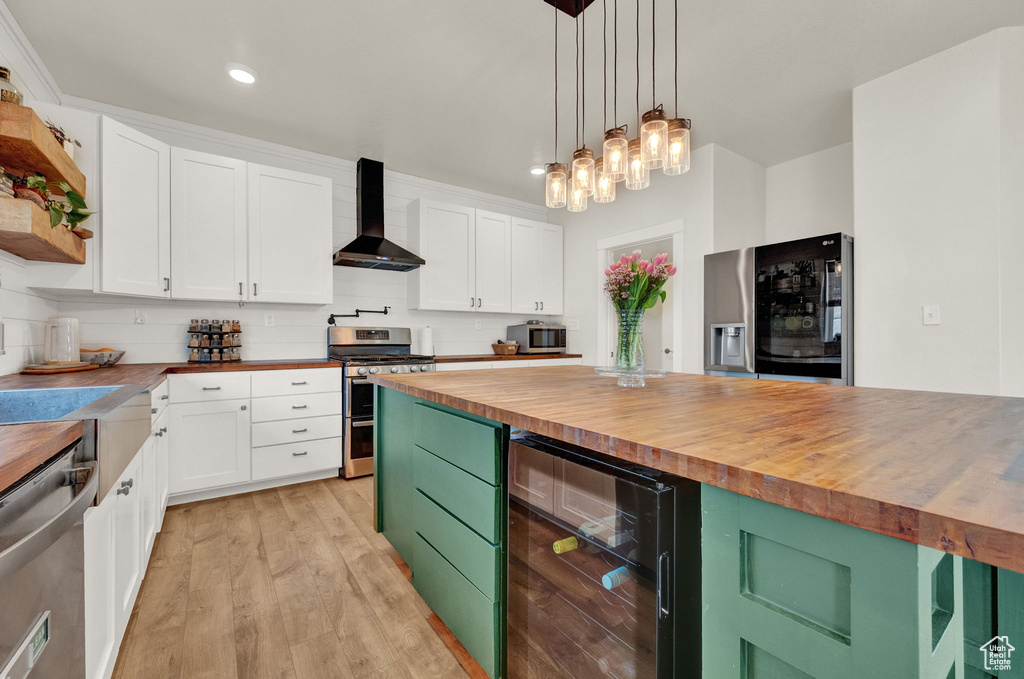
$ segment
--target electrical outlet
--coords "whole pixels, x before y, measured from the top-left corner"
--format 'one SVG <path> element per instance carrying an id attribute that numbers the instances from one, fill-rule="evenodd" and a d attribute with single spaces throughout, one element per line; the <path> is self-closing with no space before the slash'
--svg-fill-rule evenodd
<path id="1" fill-rule="evenodd" d="M 481 330 L 482 328 L 482 324 L 480 319 L 474 319 L 474 326 L 476 330 Z"/>
<path id="2" fill-rule="evenodd" d="M 274 327 L 276 324 L 275 317 L 273 313 L 264 313 L 264 323 L 265 327 Z"/>
<path id="3" fill-rule="evenodd" d="M 135 324 L 140 325 L 146 324 L 148 320 L 147 315 L 140 309 L 136 309 L 135 316 Z"/>
<path id="4" fill-rule="evenodd" d="M 573 320 L 566 320 L 566 329 L 569 331 L 580 331 L 580 321 L 577 319 Z"/>
<path id="5" fill-rule="evenodd" d="M 924 325 L 940 325 L 940 309 L 939 305 L 924 305 L 922 311 L 923 317 L 922 321 Z"/>

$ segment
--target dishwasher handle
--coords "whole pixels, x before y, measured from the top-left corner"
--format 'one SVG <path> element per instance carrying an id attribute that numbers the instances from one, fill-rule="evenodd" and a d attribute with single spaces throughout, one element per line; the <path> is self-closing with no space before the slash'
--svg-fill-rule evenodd
<path id="1" fill-rule="evenodd" d="M 0 552 L 0 582 L 12 575 L 31 562 L 55 543 L 82 518 L 86 510 L 91 506 L 97 495 L 99 483 L 99 477 L 94 467 L 92 473 L 79 494 L 57 514 L 35 530 L 2 552 Z"/>

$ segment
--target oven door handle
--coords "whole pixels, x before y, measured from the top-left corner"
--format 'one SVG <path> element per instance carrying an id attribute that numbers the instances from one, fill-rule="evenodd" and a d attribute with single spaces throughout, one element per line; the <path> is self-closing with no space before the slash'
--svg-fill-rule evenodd
<path id="1" fill-rule="evenodd" d="M 374 422 L 373 420 L 367 420 L 361 421 L 351 422 L 350 426 L 354 428 L 363 427 L 368 427 L 373 426 Z"/>
<path id="2" fill-rule="evenodd" d="M 351 377 L 348 379 L 352 382 L 364 382 L 368 381 L 369 377 Z"/>
<path id="3" fill-rule="evenodd" d="M 56 515 L 7 549 L 0 553 L 0 580 L 6 579 L 34 560 L 56 542 L 81 519 L 96 497 L 99 483 L 99 476 L 94 467 L 89 479 L 80 493 Z"/>

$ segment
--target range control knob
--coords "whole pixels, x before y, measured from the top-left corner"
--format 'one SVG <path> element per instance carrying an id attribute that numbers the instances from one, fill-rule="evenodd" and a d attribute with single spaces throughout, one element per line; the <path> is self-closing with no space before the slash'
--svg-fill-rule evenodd
<path id="1" fill-rule="evenodd" d="M 370 374 L 377 374 L 378 372 L 378 368 L 374 367 L 369 369 Z"/>
<path id="2" fill-rule="evenodd" d="M 410 371 L 416 373 L 414 372 L 419 372 L 420 368 L 417 366 L 411 366 Z"/>
<path id="3" fill-rule="evenodd" d="M 396 366 L 394 366 L 390 368 L 390 372 L 393 373 L 397 373 L 399 372 L 399 368 Z"/>
<path id="4" fill-rule="evenodd" d="M 421 371 L 424 372 L 426 372 L 432 369 L 430 365 L 425 365 L 421 367 Z"/>
<path id="5" fill-rule="evenodd" d="M 367 369 L 365 368 L 358 368 L 357 373 L 360 375 L 364 375 L 367 373 Z"/>

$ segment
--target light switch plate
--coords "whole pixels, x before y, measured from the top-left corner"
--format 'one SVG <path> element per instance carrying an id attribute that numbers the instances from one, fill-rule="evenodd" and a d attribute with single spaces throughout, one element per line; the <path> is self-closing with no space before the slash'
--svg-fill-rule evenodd
<path id="1" fill-rule="evenodd" d="M 573 320 L 566 320 L 566 327 L 568 331 L 579 331 L 580 327 L 580 322 L 577 318 Z"/>
<path id="2" fill-rule="evenodd" d="M 923 320 L 922 318 L 923 325 L 940 325 L 940 309 L 939 305 L 925 305 L 922 310 L 923 316 Z"/>
<path id="3" fill-rule="evenodd" d="M 474 319 L 474 326 L 476 330 L 481 330 L 482 328 L 482 324 L 480 319 Z"/>

